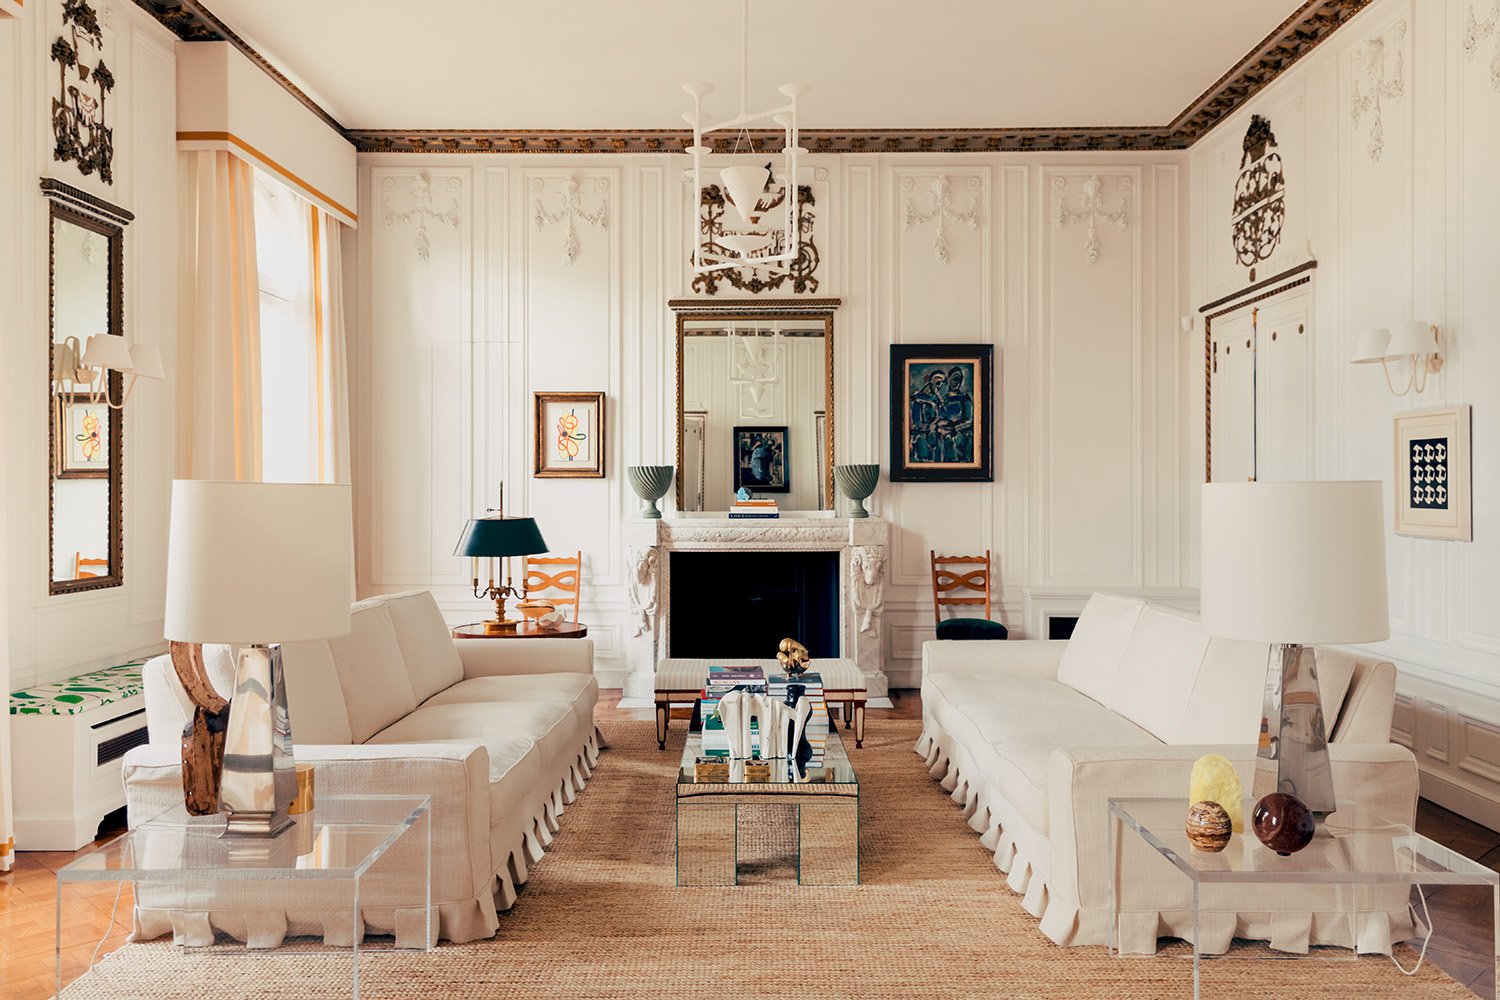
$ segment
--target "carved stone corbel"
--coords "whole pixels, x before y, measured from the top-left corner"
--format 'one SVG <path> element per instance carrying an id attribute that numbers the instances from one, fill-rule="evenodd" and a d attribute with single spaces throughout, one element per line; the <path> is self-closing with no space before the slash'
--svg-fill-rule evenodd
<path id="1" fill-rule="evenodd" d="M 633 635 L 637 637 L 653 634 L 658 607 L 659 556 L 657 547 L 647 547 L 632 547 L 627 554 L 629 574 L 629 599 L 634 628 Z"/>
<path id="2" fill-rule="evenodd" d="M 855 546 L 850 551 L 851 592 L 855 611 L 858 616 L 860 634 L 876 631 L 883 608 L 884 576 L 886 556 L 883 546 Z"/>

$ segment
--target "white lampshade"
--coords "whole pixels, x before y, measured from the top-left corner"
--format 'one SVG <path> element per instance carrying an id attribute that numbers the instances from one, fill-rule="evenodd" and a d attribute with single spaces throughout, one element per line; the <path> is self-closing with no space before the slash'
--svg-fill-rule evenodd
<path id="1" fill-rule="evenodd" d="M 1385 357 L 1392 333 L 1386 328 L 1372 328 L 1362 332 L 1356 342 L 1351 361 L 1356 364 L 1381 362 Z"/>
<path id="2" fill-rule="evenodd" d="M 1398 325 L 1392 334 L 1386 350 L 1386 357 L 1399 357 L 1434 354 L 1439 352 L 1435 334 L 1430 324 L 1420 319 Z"/>
<path id="3" fill-rule="evenodd" d="M 1315 644 L 1375 642 L 1389 638 L 1382 487 L 1378 481 L 1212 483 L 1202 486 L 1201 627 L 1208 635 L 1261 642 Z"/>
<path id="4" fill-rule="evenodd" d="M 129 354 L 131 362 L 131 371 L 139 377 L 160 380 L 165 378 L 165 372 L 160 352 L 157 348 L 145 344 L 138 343 L 130 345 Z"/>
<path id="5" fill-rule="evenodd" d="M 349 633 L 353 554 L 351 492 L 349 485 L 257 483 L 180 480 L 173 482 L 169 539 L 164 635 L 169 640 L 236 644 L 281 643 L 339 636 Z"/>
<path id="6" fill-rule="evenodd" d="M 129 346 L 123 337 L 106 334 L 96 334 L 88 337 L 81 362 L 83 366 L 120 371 L 130 371 L 133 367 Z"/>
<path id="7" fill-rule="evenodd" d="M 731 203 L 745 221 L 752 225 L 758 223 L 762 213 L 757 210 L 761 195 L 771 178 L 771 171 L 764 165 L 738 165 L 720 169 L 720 177 Z"/>

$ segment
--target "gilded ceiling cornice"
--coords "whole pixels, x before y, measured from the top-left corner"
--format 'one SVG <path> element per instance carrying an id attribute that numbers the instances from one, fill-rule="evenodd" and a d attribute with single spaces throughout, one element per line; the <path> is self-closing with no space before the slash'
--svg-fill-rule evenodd
<path id="1" fill-rule="evenodd" d="M 804 146 L 814 153 L 977 152 L 1026 151 L 1142 151 L 1186 149 L 1369 4 L 1372 0 L 1308 0 L 1166 126 L 1130 127 L 903 129 L 803 129 Z M 649 153 L 682 151 L 692 140 L 688 130 L 654 130 L 346 129 L 197 0 L 134 0 L 184 41 L 229 41 L 313 112 L 363 152 L 440 153 Z M 769 132 L 751 134 L 757 140 L 774 138 Z"/>

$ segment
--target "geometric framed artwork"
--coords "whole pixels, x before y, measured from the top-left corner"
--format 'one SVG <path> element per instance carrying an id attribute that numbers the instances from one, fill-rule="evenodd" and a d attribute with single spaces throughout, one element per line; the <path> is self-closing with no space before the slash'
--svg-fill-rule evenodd
<path id="1" fill-rule="evenodd" d="M 1395 418 L 1394 448 L 1395 458 L 1395 498 L 1394 529 L 1397 535 L 1463 541 L 1472 541 L 1471 474 L 1471 407 L 1463 406 L 1402 413 Z"/>
<path id="2" fill-rule="evenodd" d="M 759 493 L 791 493 L 788 454 L 788 428 L 784 426 L 733 426 L 733 450 L 734 486 L 736 490 L 743 487 Z"/>
<path id="3" fill-rule="evenodd" d="M 61 437 L 56 474 L 57 479 L 108 479 L 110 460 L 109 433 L 109 407 L 103 402 L 91 402 L 87 392 L 61 394 Z"/>
<path id="4" fill-rule="evenodd" d="M 974 344 L 922 345 L 896 344 L 890 348 L 891 387 L 890 480 L 912 482 L 993 481 L 993 345 Z"/>
<path id="5" fill-rule="evenodd" d="M 534 478 L 604 478 L 606 433 L 604 392 L 536 392 L 534 396 Z"/>

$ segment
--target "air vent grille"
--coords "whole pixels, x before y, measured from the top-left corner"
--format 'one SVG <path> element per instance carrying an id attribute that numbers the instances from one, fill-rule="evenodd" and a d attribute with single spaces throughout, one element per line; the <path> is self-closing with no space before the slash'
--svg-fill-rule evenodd
<path id="1" fill-rule="evenodd" d="M 124 756 L 130 749 L 148 743 L 148 729 L 143 727 L 115 736 L 100 743 L 97 749 L 97 765 L 101 766 Z"/>

